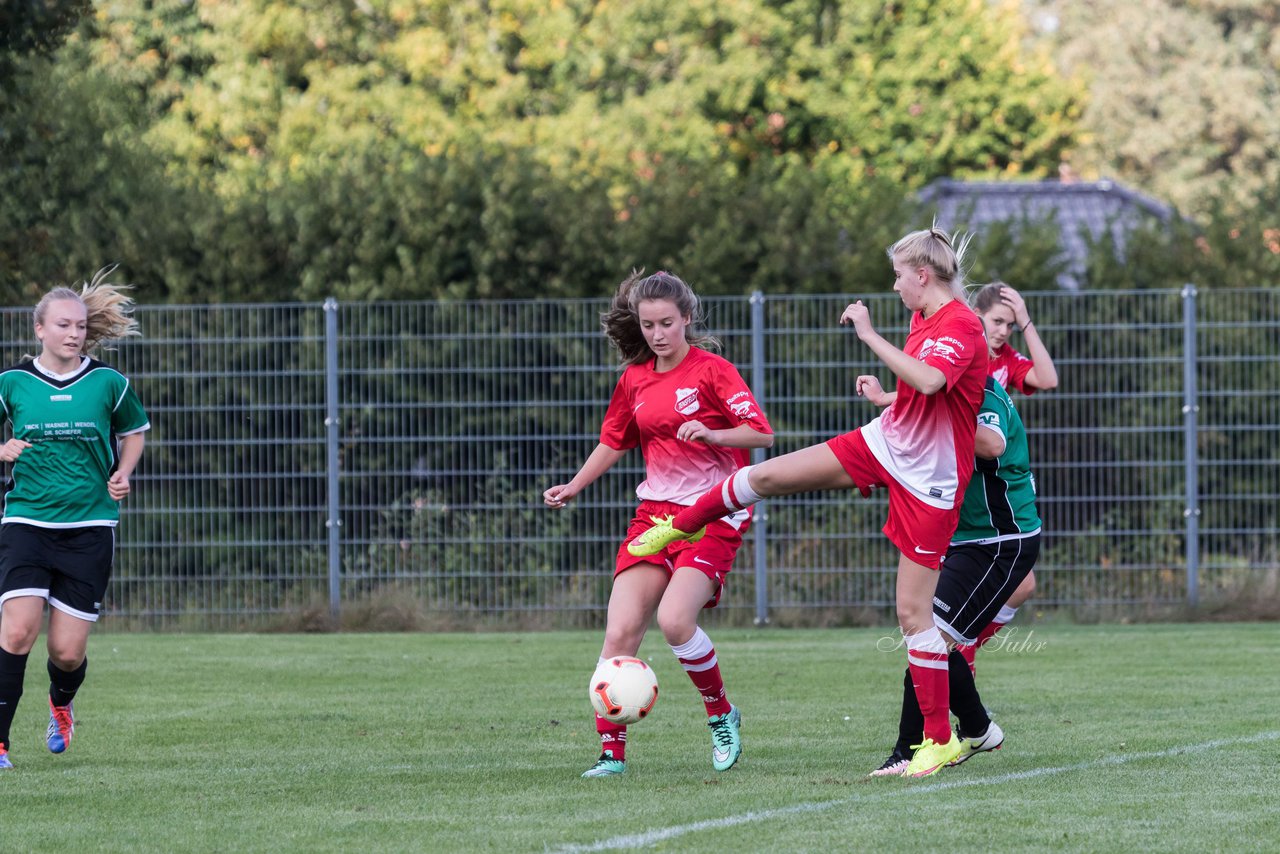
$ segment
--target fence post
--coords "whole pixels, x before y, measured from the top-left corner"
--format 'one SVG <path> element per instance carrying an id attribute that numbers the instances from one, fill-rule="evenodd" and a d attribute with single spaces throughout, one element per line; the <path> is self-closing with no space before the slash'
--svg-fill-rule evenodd
<path id="1" fill-rule="evenodd" d="M 754 622 L 756 626 L 768 625 L 767 566 L 767 538 L 768 504 L 766 500 L 755 505 L 753 524 L 755 535 L 753 539 L 756 595 L 756 614 Z M 764 306 L 765 298 L 762 291 L 752 291 L 750 299 L 751 315 L 751 333 L 752 389 L 758 403 L 763 409 L 765 401 L 765 385 Z M 765 455 L 764 449 L 757 448 L 752 451 L 752 464 L 763 462 Z"/>
<path id="2" fill-rule="evenodd" d="M 328 536 L 327 546 L 330 614 L 336 621 L 339 616 L 340 604 L 340 546 L 339 453 L 338 352 L 338 302 L 333 298 L 327 298 L 323 305 L 325 316 L 325 403 L 327 498 L 327 514 L 326 525 Z"/>
<path id="3" fill-rule="evenodd" d="M 1185 547 L 1187 602 L 1194 609 L 1198 604 L 1199 523 L 1200 511 L 1198 504 L 1197 395 L 1196 287 L 1188 282 L 1181 293 L 1183 299 L 1184 393 L 1183 413 L 1184 417 L 1185 516 Z"/>

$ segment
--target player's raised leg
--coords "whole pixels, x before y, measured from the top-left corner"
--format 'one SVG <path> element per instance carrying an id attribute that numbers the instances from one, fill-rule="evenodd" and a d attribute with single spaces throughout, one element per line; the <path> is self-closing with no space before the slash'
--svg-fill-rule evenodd
<path id="1" fill-rule="evenodd" d="M 697 499 L 694 504 L 681 511 L 671 519 L 659 522 L 628 545 L 628 550 L 635 555 L 653 555 L 676 540 L 693 541 L 709 523 L 726 515 L 749 507 L 764 498 L 811 490 L 850 488 L 855 484 L 827 444 L 820 444 L 766 460 L 758 464 L 740 469 Z"/>

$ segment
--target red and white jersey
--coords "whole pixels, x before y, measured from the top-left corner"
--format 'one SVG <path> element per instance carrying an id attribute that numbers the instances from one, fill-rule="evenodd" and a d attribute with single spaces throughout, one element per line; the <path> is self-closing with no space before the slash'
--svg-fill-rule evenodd
<path id="1" fill-rule="evenodd" d="M 1025 383 L 1026 376 L 1033 366 L 1032 360 L 1014 349 L 1006 342 L 999 347 L 990 361 L 989 374 L 1005 389 L 1015 388 L 1028 396 L 1036 392 L 1036 387 Z"/>
<path id="2" fill-rule="evenodd" d="M 913 315 L 903 352 L 943 372 L 946 379 L 944 388 L 932 395 L 924 395 L 899 379 L 896 399 L 878 418 L 862 428 L 863 436 L 875 457 L 895 479 L 926 504 L 943 509 L 956 508 L 972 475 L 977 414 L 983 400 L 988 368 L 988 348 L 980 318 L 961 301 L 953 299 L 927 319 L 919 312 Z"/>
<path id="3" fill-rule="evenodd" d="M 679 426 L 695 419 L 710 429 L 723 430 L 747 424 L 763 434 L 772 434 L 771 428 L 743 378 L 731 363 L 719 356 L 692 346 L 683 361 L 671 371 L 656 372 L 653 360 L 626 368 L 616 386 L 601 429 L 600 442 L 619 451 L 640 446 L 645 461 L 646 478 L 635 490 L 640 500 L 656 500 L 688 505 L 751 460 L 749 449 L 716 447 L 699 441 L 686 441 L 675 438 Z"/>

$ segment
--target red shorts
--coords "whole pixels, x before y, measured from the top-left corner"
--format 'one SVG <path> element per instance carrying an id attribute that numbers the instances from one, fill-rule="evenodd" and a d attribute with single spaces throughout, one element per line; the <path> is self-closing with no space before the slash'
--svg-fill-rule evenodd
<path id="1" fill-rule="evenodd" d="M 886 487 L 889 493 L 889 513 L 883 532 L 906 558 L 931 569 L 938 570 L 958 524 L 960 508 L 941 509 L 922 502 L 887 471 L 871 451 L 859 429 L 829 439 L 827 443 L 865 498 L 874 487 Z"/>
<path id="2" fill-rule="evenodd" d="M 645 500 L 639 505 L 617 554 L 614 576 L 638 564 L 655 564 L 666 567 L 670 574 L 678 568 L 688 566 L 696 569 L 711 579 L 716 586 L 715 596 L 703 607 L 712 608 L 718 604 L 723 587 L 724 578 L 731 570 L 744 535 L 750 526 L 750 514 L 739 510 L 736 516 L 745 517 L 737 529 L 722 518 L 708 524 L 705 535 L 696 543 L 676 541 L 657 554 L 643 557 L 632 556 L 626 549 L 626 544 L 654 525 L 650 517 L 674 515 L 686 506 L 667 502 Z"/>

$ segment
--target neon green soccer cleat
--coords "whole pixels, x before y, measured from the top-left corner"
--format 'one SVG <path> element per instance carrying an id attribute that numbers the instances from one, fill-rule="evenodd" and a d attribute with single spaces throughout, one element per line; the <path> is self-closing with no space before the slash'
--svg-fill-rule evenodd
<path id="1" fill-rule="evenodd" d="M 611 751 L 604 751 L 594 765 L 581 775 L 584 778 L 606 777 L 620 775 L 625 772 L 625 761 L 614 759 Z"/>
<path id="2" fill-rule="evenodd" d="M 948 742 L 940 744 L 926 737 L 921 745 L 912 745 L 915 752 L 903 776 L 910 777 L 924 777 L 932 775 L 944 766 L 952 762 L 960 755 L 962 748 L 960 740 L 953 731 Z"/>
<path id="3" fill-rule="evenodd" d="M 698 542 L 706 532 L 706 526 L 694 533 L 688 533 L 672 527 L 674 516 L 659 517 L 651 517 L 654 525 L 627 544 L 627 551 L 634 556 L 648 556 L 656 554 L 672 543 L 681 540 L 693 543 Z"/>
<path id="4" fill-rule="evenodd" d="M 740 730 L 741 717 L 739 709 L 732 705 L 730 712 L 712 717 L 708 721 L 708 725 L 711 730 L 713 746 L 713 767 L 718 771 L 725 771 L 732 767 L 741 755 L 742 745 Z"/>

